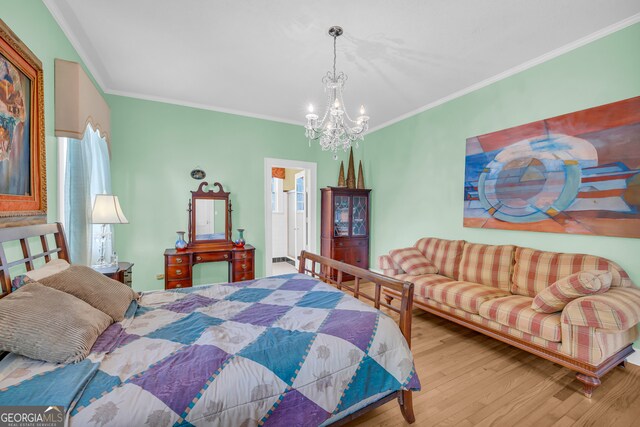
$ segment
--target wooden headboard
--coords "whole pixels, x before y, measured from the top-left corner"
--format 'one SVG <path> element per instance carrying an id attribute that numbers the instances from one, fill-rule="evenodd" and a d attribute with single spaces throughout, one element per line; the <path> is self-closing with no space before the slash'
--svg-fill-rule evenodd
<path id="1" fill-rule="evenodd" d="M 1 290 L 0 299 L 11 292 L 11 277 L 8 269 L 24 264 L 28 272 L 34 269 L 34 265 L 33 261 L 43 257 L 45 262 L 50 262 L 52 254 L 57 254 L 57 258 L 66 260 L 70 262 L 67 244 L 62 224 L 60 223 L 52 223 L 0 229 L 0 280 Z M 14 241 L 19 243 L 22 253 L 22 258 L 14 261 L 8 261 L 5 249 L 6 244 Z M 41 248 L 37 248 L 37 253 L 32 252 L 32 248 L 29 241 L 30 238 L 36 238 L 40 241 Z M 55 248 L 50 248 L 50 244 L 47 238 L 50 234 L 54 236 Z"/>

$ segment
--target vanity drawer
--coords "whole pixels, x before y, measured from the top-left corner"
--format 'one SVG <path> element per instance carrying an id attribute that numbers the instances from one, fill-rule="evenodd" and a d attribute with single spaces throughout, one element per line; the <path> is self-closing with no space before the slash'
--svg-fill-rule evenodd
<path id="1" fill-rule="evenodd" d="M 190 287 L 192 286 L 192 284 L 190 280 L 168 280 L 165 285 L 165 289 L 174 289 Z"/>
<path id="2" fill-rule="evenodd" d="M 253 258 L 253 252 L 251 251 L 234 251 L 233 254 L 233 259 L 236 260 L 242 260 L 246 259 L 249 260 Z"/>
<path id="3" fill-rule="evenodd" d="M 190 278 L 190 272 L 189 265 L 185 265 L 171 266 L 167 265 L 166 268 L 166 279 L 181 279 Z"/>
<path id="4" fill-rule="evenodd" d="M 234 272 L 234 277 L 233 275 L 234 282 L 249 280 L 253 280 L 255 278 L 254 273 L 253 271 L 249 271 L 245 272 Z"/>
<path id="5" fill-rule="evenodd" d="M 245 260 L 234 260 L 233 265 L 233 270 L 236 272 L 240 272 L 253 271 L 253 260 L 249 259 Z"/>
<path id="6" fill-rule="evenodd" d="M 189 255 L 183 254 L 185 255 L 171 255 L 166 257 L 167 259 L 167 264 L 170 265 L 184 265 L 189 263 Z"/>
<path id="7" fill-rule="evenodd" d="M 227 252 L 220 252 L 216 253 L 197 253 L 193 255 L 193 263 L 215 262 L 222 261 L 226 261 L 230 259 L 230 254 Z"/>

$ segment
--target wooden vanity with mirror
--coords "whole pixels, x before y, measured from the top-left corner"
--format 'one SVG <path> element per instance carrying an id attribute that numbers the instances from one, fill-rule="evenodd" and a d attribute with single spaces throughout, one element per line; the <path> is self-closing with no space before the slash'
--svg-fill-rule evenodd
<path id="1" fill-rule="evenodd" d="M 255 279 L 254 268 L 255 248 L 249 244 L 242 247 L 236 247 L 232 240 L 231 202 L 229 196 L 230 192 L 225 192 L 221 184 L 217 182 L 210 187 L 207 182 L 202 182 L 197 190 L 191 192 L 191 198 L 189 202 L 189 224 L 188 235 L 189 241 L 186 250 L 167 249 L 164 254 L 165 264 L 165 289 L 192 287 L 193 266 L 200 263 L 217 262 L 227 262 L 229 266 L 228 271 L 228 282 L 235 282 Z"/>

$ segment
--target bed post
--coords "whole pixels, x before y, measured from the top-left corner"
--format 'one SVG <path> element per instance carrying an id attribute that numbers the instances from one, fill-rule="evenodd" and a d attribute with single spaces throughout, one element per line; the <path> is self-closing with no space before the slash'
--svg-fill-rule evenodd
<path id="1" fill-rule="evenodd" d="M 398 399 L 400 408 L 403 416 L 407 423 L 411 424 L 415 422 L 415 417 L 413 409 L 412 400 L 412 391 L 399 391 Z"/>

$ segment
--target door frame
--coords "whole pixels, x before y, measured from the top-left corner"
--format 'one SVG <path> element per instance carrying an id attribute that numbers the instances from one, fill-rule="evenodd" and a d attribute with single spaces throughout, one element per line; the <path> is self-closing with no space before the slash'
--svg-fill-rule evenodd
<path id="1" fill-rule="evenodd" d="M 264 158 L 264 208 L 265 230 L 265 275 L 269 277 L 272 273 L 272 226 L 271 203 L 271 187 L 272 167 L 279 167 L 299 169 L 306 169 L 309 173 L 308 179 L 309 197 L 308 209 L 309 221 L 309 250 L 313 253 L 317 253 L 317 203 L 318 196 L 317 181 L 317 163 L 304 161 L 270 158 Z"/>

